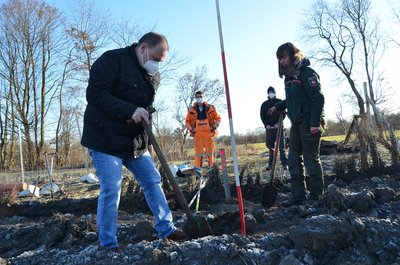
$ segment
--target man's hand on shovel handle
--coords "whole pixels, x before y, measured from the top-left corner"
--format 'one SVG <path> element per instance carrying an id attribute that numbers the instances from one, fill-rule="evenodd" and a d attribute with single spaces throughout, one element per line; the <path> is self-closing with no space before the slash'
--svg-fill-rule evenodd
<path id="1" fill-rule="evenodd" d="M 135 123 L 139 123 L 143 120 L 144 121 L 148 124 L 149 124 L 149 113 L 146 109 L 139 107 L 135 110 L 135 111 L 133 115 L 132 114 L 132 119 Z"/>

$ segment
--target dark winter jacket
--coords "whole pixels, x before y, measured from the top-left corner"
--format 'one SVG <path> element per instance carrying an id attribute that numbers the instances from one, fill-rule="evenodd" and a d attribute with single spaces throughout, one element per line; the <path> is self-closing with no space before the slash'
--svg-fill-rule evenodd
<path id="1" fill-rule="evenodd" d="M 308 59 L 304 59 L 298 77 L 285 77 L 285 87 L 286 99 L 276 104 L 277 109 L 280 110 L 287 108 L 287 114 L 292 123 L 298 123 L 309 119 L 311 127 L 316 127 L 320 126 L 323 117 L 324 97 L 321 91 L 319 76 L 313 69 L 309 67 L 310 63 Z"/>
<path id="2" fill-rule="evenodd" d="M 135 155 L 139 155 L 147 150 L 148 139 L 141 124 L 129 123 L 126 122 L 131 118 L 137 107 L 147 108 L 152 105 L 154 98 L 155 92 L 158 87 L 160 82 L 160 78 L 158 73 L 153 76 L 148 75 L 146 71 L 140 64 L 136 55 L 135 50 L 136 44 L 125 48 L 108 51 L 95 61 L 90 71 L 89 83 L 86 92 L 87 106 L 85 112 L 83 133 L 81 144 L 86 147 L 94 150 L 124 158 L 128 158 Z"/>
<path id="3" fill-rule="evenodd" d="M 268 110 L 272 107 L 276 105 L 278 103 L 282 101 L 282 100 L 275 97 L 276 98 L 270 99 L 270 98 L 262 103 L 260 110 L 260 117 L 265 127 L 268 125 L 272 127 L 279 122 L 279 117 L 280 113 L 279 112 L 275 112 L 271 115 L 268 115 Z"/>

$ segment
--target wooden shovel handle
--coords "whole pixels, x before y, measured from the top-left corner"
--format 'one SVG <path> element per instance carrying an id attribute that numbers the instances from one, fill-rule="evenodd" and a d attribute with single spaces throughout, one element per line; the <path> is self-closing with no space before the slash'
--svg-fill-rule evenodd
<path id="1" fill-rule="evenodd" d="M 149 124 L 142 120 L 142 124 L 158 157 L 159 160 L 169 180 L 169 181 L 173 188 L 175 194 L 183 210 L 186 214 L 188 218 L 192 218 L 193 220 L 193 215 L 189 207 L 185 197 L 183 195 L 180 188 L 175 179 L 170 169 L 161 149 L 157 142 L 155 137 L 151 129 Z"/>
<path id="2" fill-rule="evenodd" d="M 275 144 L 273 158 L 271 169 L 270 178 L 270 183 L 273 183 L 273 181 L 276 165 L 278 153 L 279 148 L 280 144 L 281 137 L 283 124 L 284 113 L 281 113 L 279 117 L 278 127 Z"/>

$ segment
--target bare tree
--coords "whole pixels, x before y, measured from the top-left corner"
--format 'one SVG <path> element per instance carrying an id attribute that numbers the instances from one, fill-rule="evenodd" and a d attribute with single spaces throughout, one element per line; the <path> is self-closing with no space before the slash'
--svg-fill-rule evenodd
<path id="1" fill-rule="evenodd" d="M 123 17 L 115 21 L 113 27 L 113 34 L 111 37 L 112 42 L 116 44 L 117 47 L 124 47 L 129 46 L 136 42 L 146 33 L 150 31 L 154 31 L 156 24 L 152 27 L 144 27 L 136 22 L 132 22 L 130 18 Z"/>
<path id="2" fill-rule="evenodd" d="M 372 8 L 370 0 L 362 0 L 344 1 L 342 0 L 342 5 L 354 28 L 360 41 L 360 45 L 362 48 L 363 64 L 364 62 L 365 73 L 367 80 L 369 96 L 375 105 L 381 101 L 385 101 L 384 98 L 377 98 L 375 91 L 376 89 L 374 83 L 378 65 L 382 58 L 383 52 L 386 47 L 383 34 L 380 31 L 380 24 L 377 18 L 374 19 L 370 14 Z M 378 128 L 380 136 L 383 137 L 383 132 L 381 124 L 375 114 L 376 124 Z M 384 94 L 378 93 L 382 96 Z"/>
<path id="3" fill-rule="evenodd" d="M 58 133 L 56 138 L 57 144 L 56 152 L 58 160 L 59 165 L 63 166 L 67 165 L 71 162 L 70 159 L 70 154 L 73 137 L 73 130 L 75 118 L 75 113 L 74 109 L 70 108 L 63 108 L 63 115 L 59 116 L 63 118 L 60 121 L 59 127 L 60 131 Z"/>
<path id="4" fill-rule="evenodd" d="M 56 134 L 54 139 L 58 166 L 68 162 L 73 126 L 73 121 L 77 115 L 77 110 L 81 109 L 85 105 L 84 92 L 89 75 L 90 69 L 93 63 L 100 55 L 110 40 L 109 32 L 110 24 L 108 19 L 109 15 L 104 11 L 97 8 L 94 1 L 90 0 L 74 1 L 71 11 L 72 16 L 66 24 L 65 29 L 67 39 L 64 45 L 63 54 L 60 66 L 60 71 L 58 86 L 58 105 Z"/>
<path id="5" fill-rule="evenodd" d="M 6 90 L 3 88 L 2 87 L 2 83 L 0 83 L 0 165 L 5 165 L 4 164 L 4 153 L 3 155 L 4 147 L 4 133 L 5 129 L 3 119 L 3 106 L 4 102 L 2 94 L 2 91 Z M 0 167 L 1 169 L 1 166 Z"/>
<path id="6" fill-rule="evenodd" d="M 368 81 L 369 93 L 375 104 L 378 102 L 374 89 L 373 81 L 376 70 L 384 49 L 384 42 L 380 42 L 383 36 L 379 31 L 379 24 L 378 19 L 372 19 L 370 0 L 340 0 L 335 2 L 321 1 L 315 2 L 309 11 L 304 23 L 304 39 L 308 39 L 314 52 L 314 57 L 320 62 L 325 65 L 337 68 L 348 83 L 356 99 L 363 127 L 367 127 L 365 103 L 361 93 L 362 89 L 358 89 L 356 80 L 358 76 L 358 71 L 362 72 Z M 359 130 L 358 136 L 362 150 L 367 150 L 366 144 L 369 144 L 374 167 L 379 167 L 382 165 L 380 156 L 377 151 L 376 142 L 368 134 L 365 130 Z M 366 154 L 362 152 L 361 160 L 362 170 L 366 170 L 368 166 Z M 357 65 L 364 65 L 364 70 L 358 69 Z"/>
<path id="7" fill-rule="evenodd" d="M 343 116 L 343 108 L 341 103 L 339 103 L 339 107 L 337 111 L 336 112 L 336 121 L 331 121 L 327 120 L 327 126 L 326 131 L 328 135 L 332 135 L 347 134 L 349 123 Z"/>
<path id="8" fill-rule="evenodd" d="M 109 20 L 109 14 L 105 11 L 97 7 L 94 0 L 86 0 L 80 1 L 76 0 L 73 4 L 71 11 L 72 17 L 68 20 L 68 24 L 65 30 L 72 46 L 69 56 L 70 69 L 73 71 L 73 75 L 69 79 L 70 85 L 67 87 L 66 92 L 69 96 L 74 98 L 76 104 L 79 108 L 83 108 L 86 104 L 85 97 L 85 90 L 88 80 L 91 67 L 94 62 L 108 46 L 111 40 L 110 33 L 111 22 Z"/>
<path id="9" fill-rule="evenodd" d="M 309 12 L 304 24 L 304 39 L 308 39 L 310 43 L 313 43 L 313 57 L 323 64 L 328 66 L 335 67 L 340 71 L 342 75 L 347 81 L 353 93 L 357 100 L 357 103 L 360 113 L 365 113 L 364 101 L 361 94 L 357 88 L 354 80 L 353 79 L 353 72 L 355 56 L 355 52 L 357 41 L 353 33 L 345 21 L 347 21 L 346 14 L 340 6 L 330 6 L 324 1 L 320 1 L 314 3 Z"/>
<path id="10" fill-rule="evenodd" d="M 180 124 L 181 128 L 185 128 L 185 120 L 187 112 L 190 108 L 194 100 L 196 91 L 203 90 L 205 99 L 209 104 L 215 105 L 219 112 L 227 107 L 223 101 L 223 97 L 225 93 L 224 87 L 218 79 L 211 79 L 207 77 L 207 69 L 204 65 L 200 68 L 198 68 L 192 73 L 188 73 L 182 76 L 179 80 L 177 86 L 175 102 L 175 117 L 176 121 Z M 186 129 L 183 134 L 181 145 L 181 154 L 183 157 L 183 146 L 185 145 L 187 137 L 189 133 Z"/>
<path id="11" fill-rule="evenodd" d="M 82 1 L 76 1 L 74 7 L 73 5 L 71 23 L 67 30 L 68 33 L 75 45 L 74 59 L 76 70 L 82 70 L 82 74 L 85 79 L 78 81 L 87 81 L 88 74 L 94 61 L 98 58 L 110 41 L 110 31 L 109 14 L 98 8 L 93 0 L 84 0 Z"/>
<path id="12" fill-rule="evenodd" d="M 0 84 L 0 169 L 2 168 L 4 169 L 6 165 L 5 165 L 7 153 L 7 149 L 8 145 L 7 146 L 8 139 L 7 128 L 7 124 L 9 108 L 8 101 L 6 97 L 5 96 L 6 91 L 8 91 L 2 82 Z"/>
<path id="13" fill-rule="evenodd" d="M 38 165 L 45 141 L 45 134 L 46 116 L 56 92 L 57 53 L 59 48 L 62 19 L 58 10 L 39 0 L 11 0 L 1 6 L 0 15 L 1 38 L 0 57 L 4 67 L 2 74 L 9 86 L 12 94 L 10 101 L 15 108 L 17 121 L 22 124 L 26 142 L 28 155 L 28 168 L 33 168 L 34 162 Z"/>
<path id="14" fill-rule="evenodd" d="M 397 30 L 397 32 L 399 32 L 400 28 L 400 2 L 395 0 L 390 0 L 392 1 L 388 1 L 390 5 L 393 16 L 394 17 L 393 22 L 394 25 Z M 395 34 L 391 34 L 391 36 L 397 36 L 395 37 L 397 38 L 393 37 L 391 39 L 395 44 L 397 46 L 400 48 L 400 39 L 398 34 L 394 33 Z"/>
<path id="15" fill-rule="evenodd" d="M 349 18 L 360 42 L 360 46 L 362 47 L 362 52 L 365 75 L 367 79 L 368 91 L 369 95 L 366 95 L 372 100 L 373 104 L 377 104 L 378 100 L 375 94 L 374 83 L 373 85 L 375 73 L 378 68 L 378 64 L 382 57 L 383 52 L 385 49 L 385 43 L 383 34 L 380 31 L 380 26 L 378 18 L 373 19 L 371 15 L 371 0 L 358 0 L 348 1 L 342 0 L 342 5 L 346 14 Z M 378 151 L 376 143 L 371 137 L 368 137 L 368 141 L 373 162 L 373 166 L 377 168 L 381 167 L 382 160 Z M 383 129 L 377 115 L 374 115 L 376 124 L 380 138 L 383 138 Z M 364 117 L 365 126 L 372 125 L 367 123 L 367 121 Z"/>
<path id="16" fill-rule="evenodd" d="M 12 103 L 12 91 L 9 85 L 4 85 L 1 87 L 0 102 L 0 125 L 1 129 L 0 140 L 0 168 L 7 169 L 12 169 L 17 159 L 14 152 L 16 140 L 15 133 L 14 129 L 16 120 L 15 115 L 15 109 Z"/>
<path id="17" fill-rule="evenodd" d="M 63 162 L 69 157 L 69 152 L 60 152 L 60 145 L 66 145 L 66 142 L 62 143 L 61 139 L 65 139 L 60 136 L 65 129 L 63 128 L 65 117 L 65 113 L 70 113 L 64 109 L 68 109 L 67 104 L 69 104 L 65 102 L 65 97 L 68 103 L 69 97 L 65 93 L 65 88 L 67 80 L 70 76 L 70 74 L 74 72 L 74 68 L 71 68 L 72 58 L 71 54 L 74 48 L 70 49 L 69 48 L 69 52 L 66 57 L 64 64 L 62 73 L 60 79 L 58 90 L 58 108 L 59 110 L 55 135 L 55 151 L 57 159 L 57 165 L 63 165 Z M 71 118 L 69 114 L 67 118 Z M 70 150 L 64 148 L 62 150 Z"/>
<path id="18" fill-rule="evenodd" d="M 161 148 L 165 151 L 168 147 L 169 143 L 173 142 L 172 141 L 171 135 L 172 131 L 169 120 L 165 118 L 168 114 L 170 110 L 169 106 L 168 105 L 165 101 L 161 99 L 162 100 L 157 100 L 156 107 L 157 111 L 152 114 L 152 127 L 155 132 L 157 139 L 158 142 Z"/>

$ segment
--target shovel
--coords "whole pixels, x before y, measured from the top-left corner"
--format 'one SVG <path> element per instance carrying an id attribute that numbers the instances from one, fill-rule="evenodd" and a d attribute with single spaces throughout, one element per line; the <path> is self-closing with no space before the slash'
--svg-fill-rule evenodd
<path id="1" fill-rule="evenodd" d="M 263 206 L 268 208 L 274 205 L 277 197 L 278 191 L 273 182 L 276 165 L 277 157 L 280 144 L 282 130 L 282 126 L 284 114 L 280 114 L 279 118 L 277 134 L 274 149 L 273 159 L 270 174 L 270 181 L 265 185 L 263 189 L 262 200 L 262 204 Z"/>
<path id="2" fill-rule="evenodd" d="M 142 121 L 142 124 L 156 153 L 165 173 L 167 176 L 177 198 L 177 199 L 181 206 L 187 217 L 187 223 L 184 225 L 183 230 L 187 237 L 191 239 L 202 237 L 209 235 L 214 235 L 209 224 L 205 218 L 198 216 L 194 217 L 191 211 L 185 198 L 182 193 L 180 188 L 175 179 L 171 171 L 160 147 L 157 142 L 155 137 L 149 125 L 144 121 Z"/>

